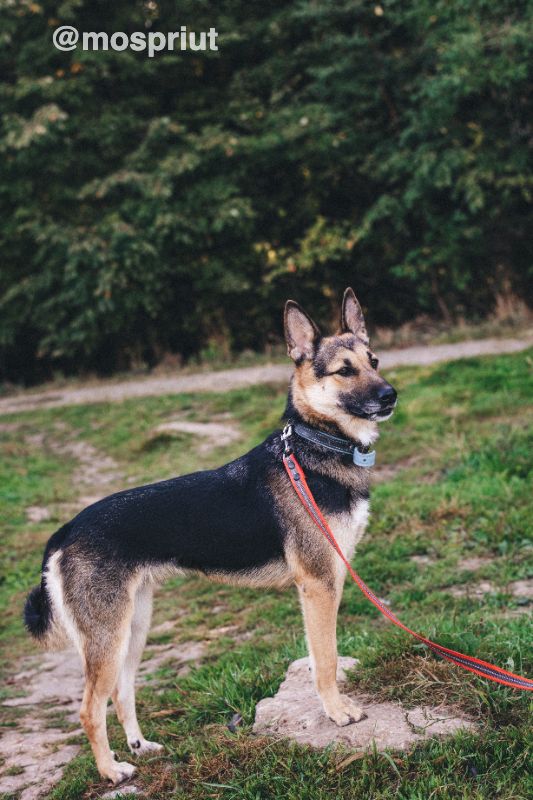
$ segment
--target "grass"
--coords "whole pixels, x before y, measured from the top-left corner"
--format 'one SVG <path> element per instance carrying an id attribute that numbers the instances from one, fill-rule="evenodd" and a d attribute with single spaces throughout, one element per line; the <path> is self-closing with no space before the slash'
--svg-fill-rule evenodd
<path id="1" fill-rule="evenodd" d="M 138 783 L 148 798 L 286 799 L 352 797 L 371 800 L 488 799 L 520 800 L 531 796 L 531 695 L 487 683 L 429 655 L 416 641 L 391 628 L 352 584 L 347 584 L 340 612 L 339 652 L 359 657 L 362 666 L 352 677 L 353 686 L 380 698 L 398 700 L 407 705 L 445 701 L 467 710 L 479 723 L 478 731 L 420 745 L 407 754 L 371 752 L 349 761 L 347 753 L 333 749 L 320 752 L 251 735 L 255 703 L 276 691 L 291 660 L 305 654 L 299 608 L 294 592 L 256 591 L 213 585 L 199 579 L 172 579 L 158 593 L 154 623 L 177 617 L 175 629 L 153 637 L 153 642 L 208 640 L 206 659 L 179 680 L 170 666 L 158 669 L 149 685 L 139 690 L 139 715 L 147 736 L 166 744 L 165 756 L 141 761 Z M 390 468 L 391 477 L 373 489 L 370 529 L 355 558 L 356 568 L 378 595 L 387 598 L 402 621 L 439 642 L 527 675 L 532 673 L 530 617 L 509 590 L 511 581 L 533 577 L 531 541 L 532 351 L 515 355 L 468 360 L 425 368 L 396 370 L 387 375 L 400 392 L 400 405 L 396 416 L 382 427 L 378 461 Z M 34 649 L 21 630 L 20 611 L 26 591 L 36 582 L 44 541 L 61 523 L 61 504 L 75 500 L 71 464 L 48 444 L 77 436 L 116 459 L 127 483 L 139 483 L 218 464 L 256 444 L 278 424 L 285 396 L 283 387 L 263 386 L 221 394 L 137 399 L 122 403 L 43 410 L 2 419 L 3 458 L 0 467 L 2 531 L 0 598 L 2 669 L 5 676 L 14 671 L 18 657 Z M 242 441 L 206 452 L 189 435 L 150 444 L 150 430 L 173 415 L 209 422 L 228 413 L 242 431 Z M 103 790 L 86 744 L 50 797 L 54 800 L 97 797 Z M 478 598 L 452 596 L 450 586 L 489 579 L 496 591 Z M 51 507 L 52 520 L 28 524 L 23 510 L 32 504 Z M 124 738 L 113 714 L 109 716 L 112 745 L 124 759 Z M 475 555 L 487 558 L 477 575 L 460 568 L 461 559 Z M 217 628 L 232 625 L 245 637 L 213 636 Z M 234 734 L 226 726 L 236 711 L 244 717 Z M 430 559 L 422 566 L 411 559 L 418 554 Z M 156 715 L 163 708 L 176 713 Z"/>

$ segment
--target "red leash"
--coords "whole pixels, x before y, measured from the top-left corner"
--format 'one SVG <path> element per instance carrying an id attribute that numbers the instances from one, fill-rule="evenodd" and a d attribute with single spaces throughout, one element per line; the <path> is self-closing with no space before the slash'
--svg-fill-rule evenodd
<path id="1" fill-rule="evenodd" d="M 438 644 L 413 631 L 405 625 L 383 604 L 356 573 L 344 555 L 334 536 L 332 531 L 317 505 L 306 481 L 305 475 L 293 453 L 283 455 L 283 462 L 292 484 L 300 500 L 321 532 L 338 553 L 355 583 L 376 608 L 393 623 L 425 644 L 434 652 L 451 662 L 464 668 L 480 676 L 504 685 L 525 690 L 533 690 L 533 681 L 471 656 L 465 655 Z"/>

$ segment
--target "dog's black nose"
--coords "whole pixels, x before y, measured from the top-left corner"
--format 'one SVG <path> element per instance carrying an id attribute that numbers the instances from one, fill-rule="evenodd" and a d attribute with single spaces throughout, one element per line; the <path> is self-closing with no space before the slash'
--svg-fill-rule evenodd
<path id="1" fill-rule="evenodd" d="M 378 389 L 378 398 L 380 403 L 384 406 L 392 405 L 396 401 L 397 393 L 393 387 L 388 384 L 386 384 Z"/>

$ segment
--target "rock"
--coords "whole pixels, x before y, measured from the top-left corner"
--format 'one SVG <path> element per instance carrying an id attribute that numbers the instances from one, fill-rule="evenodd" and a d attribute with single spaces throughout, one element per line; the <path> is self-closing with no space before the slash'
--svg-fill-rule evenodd
<path id="1" fill-rule="evenodd" d="M 422 565 L 426 565 L 433 564 L 435 560 L 428 555 L 414 555 L 409 559 L 417 564 Z"/>
<path id="2" fill-rule="evenodd" d="M 139 789 L 135 785 L 131 784 L 132 785 L 125 785 L 101 795 L 101 800 L 111 800 L 115 798 L 131 795 L 135 795 L 139 794 Z"/>
<path id="3" fill-rule="evenodd" d="M 369 750 L 375 745 L 378 750 L 386 748 L 406 751 L 414 744 L 434 736 L 450 735 L 460 730 L 475 730 L 474 724 L 470 719 L 444 707 L 423 706 L 407 709 L 398 703 L 386 702 L 374 702 L 369 697 L 352 695 L 358 704 L 362 706 L 367 716 L 361 722 L 338 728 L 325 714 L 314 688 L 308 658 L 302 658 L 289 665 L 286 677 L 275 696 L 260 701 L 256 708 L 256 717 L 253 729 L 255 734 L 291 739 L 299 743 L 319 748 L 335 743 L 357 750 Z M 340 656 L 338 666 L 338 679 L 341 685 L 346 679 L 346 671 L 357 667 L 357 659 Z"/>

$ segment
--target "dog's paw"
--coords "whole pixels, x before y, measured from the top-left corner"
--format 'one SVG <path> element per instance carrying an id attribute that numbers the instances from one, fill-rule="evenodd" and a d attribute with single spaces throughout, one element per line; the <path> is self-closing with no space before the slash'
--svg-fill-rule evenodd
<path id="1" fill-rule="evenodd" d="M 126 762 L 120 762 L 114 761 L 112 765 L 108 769 L 102 770 L 102 775 L 116 785 L 120 784 L 129 779 L 136 773 L 136 767 Z"/>
<path id="2" fill-rule="evenodd" d="M 163 751 L 164 749 L 163 745 L 142 738 L 128 741 L 128 747 L 133 754 L 138 756 L 150 753 L 158 753 Z"/>
<path id="3" fill-rule="evenodd" d="M 341 695 L 339 698 L 339 703 L 325 710 L 327 714 L 337 726 L 342 727 L 362 720 L 365 716 L 363 711 L 349 696 Z"/>

